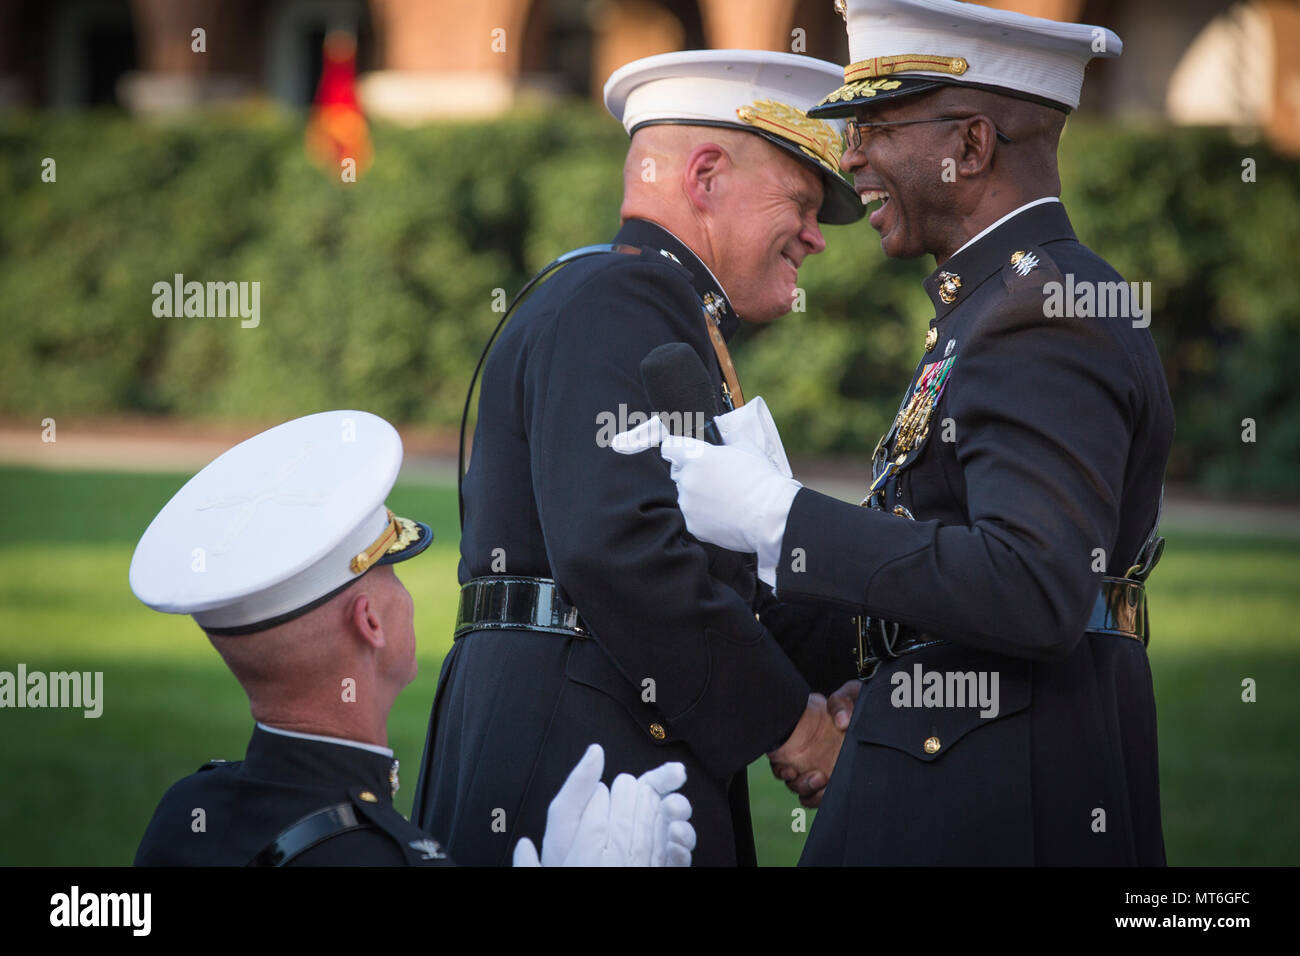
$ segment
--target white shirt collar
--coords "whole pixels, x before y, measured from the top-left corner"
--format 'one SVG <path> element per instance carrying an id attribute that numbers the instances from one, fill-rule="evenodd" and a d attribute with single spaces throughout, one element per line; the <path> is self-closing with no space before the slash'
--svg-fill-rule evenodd
<path id="1" fill-rule="evenodd" d="M 294 738 L 311 740 L 333 744 L 354 747 L 375 753 L 392 759 L 395 753 L 392 749 L 373 744 L 333 737 L 292 731 L 276 728 L 266 725 L 259 721 L 257 727 L 267 732 Z"/>
<path id="2" fill-rule="evenodd" d="M 1030 208 L 1050 202 L 1060 202 L 1059 197 L 1045 197 L 1027 203 L 1008 213 L 978 233 L 961 246 L 952 256 L 955 256 L 1013 217 Z"/>

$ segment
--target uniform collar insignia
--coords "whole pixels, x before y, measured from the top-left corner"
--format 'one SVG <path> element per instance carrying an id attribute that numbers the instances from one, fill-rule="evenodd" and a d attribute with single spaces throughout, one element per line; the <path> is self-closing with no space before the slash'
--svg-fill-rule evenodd
<path id="1" fill-rule="evenodd" d="M 938 294 L 942 303 L 949 304 L 955 302 L 962 284 L 962 279 L 958 274 L 942 270 L 938 275 Z"/>
<path id="2" fill-rule="evenodd" d="M 668 230 L 646 220 L 628 219 L 619 231 L 613 242 L 635 245 L 659 251 L 663 255 L 679 264 L 690 273 L 691 283 L 704 308 L 717 325 L 725 339 L 729 339 L 739 327 L 739 318 L 720 284 L 708 268 L 691 249 Z M 707 297 L 712 297 L 714 308 L 709 310 Z"/>
<path id="3" fill-rule="evenodd" d="M 1019 250 L 1023 257 L 1010 263 L 1017 271 L 1022 268 L 1032 269 L 1041 265 L 1039 257 L 1025 249 L 1056 240 L 1077 238 L 1061 202 L 1047 202 L 1024 209 L 949 258 L 925 280 L 924 286 L 932 301 L 938 320 L 962 305 L 982 283 L 1005 268 L 1012 253 Z M 946 282 L 951 276 L 958 279 L 956 285 Z"/>
<path id="4" fill-rule="evenodd" d="M 389 771 L 389 780 L 392 796 L 396 795 L 400 787 L 399 775 L 400 761 L 394 758 Z"/>
<path id="5" fill-rule="evenodd" d="M 1032 270 L 1038 266 L 1039 260 L 1035 254 L 1026 252 L 1024 250 L 1013 253 L 1010 259 L 1010 263 L 1014 268 L 1017 274 L 1022 277 L 1027 276 Z"/>
<path id="6" fill-rule="evenodd" d="M 723 317 L 728 312 L 728 306 L 725 297 L 713 292 L 707 292 L 700 298 L 703 307 L 715 325 L 720 325 Z"/>
<path id="7" fill-rule="evenodd" d="M 425 861 L 437 859 L 446 859 L 447 855 L 442 849 L 438 841 L 431 839 L 423 839 L 412 841 L 407 845 L 422 854 L 421 859 Z"/>

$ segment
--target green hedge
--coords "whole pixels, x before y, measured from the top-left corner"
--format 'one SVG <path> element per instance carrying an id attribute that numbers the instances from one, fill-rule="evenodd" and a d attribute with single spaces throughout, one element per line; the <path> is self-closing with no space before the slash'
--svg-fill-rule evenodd
<path id="1" fill-rule="evenodd" d="M 129 412 L 272 422 L 327 407 L 359 406 L 398 421 L 454 428 L 473 361 L 495 320 L 493 289 L 512 293 L 532 271 L 563 250 L 609 238 L 617 228 L 624 135 L 616 123 L 587 107 L 411 130 L 378 125 L 373 131 L 377 162 L 358 184 L 333 184 L 305 158 L 300 117 L 268 112 L 156 126 L 113 115 L 8 114 L 0 126 L 0 415 L 55 417 Z M 1062 147 L 1065 199 L 1080 236 L 1131 280 L 1152 282 L 1153 324 L 1177 407 L 1178 431 L 1170 477 L 1224 490 L 1287 491 L 1300 487 L 1300 392 L 1290 368 L 1300 353 L 1300 165 L 1212 131 L 1119 129 L 1075 120 Z M 931 265 L 883 259 L 875 232 L 860 224 L 827 229 L 829 249 L 802 268 L 808 310 L 742 333 L 735 352 L 748 391 L 769 397 L 793 452 L 867 452 L 886 423 L 915 360 L 930 312 L 919 282 Z M 156 318 L 152 285 L 177 273 L 195 281 L 260 281 L 261 326 L 242 330 L 238 318 Z M 1242 418 L 1256 420 L 1257 442 L 1241 442 Z M 40 181 L 45 156 L 57 161 L 57 182 Z M 1242 183 L 1242 159 L 1255 159 L 1257 182 Z"/>

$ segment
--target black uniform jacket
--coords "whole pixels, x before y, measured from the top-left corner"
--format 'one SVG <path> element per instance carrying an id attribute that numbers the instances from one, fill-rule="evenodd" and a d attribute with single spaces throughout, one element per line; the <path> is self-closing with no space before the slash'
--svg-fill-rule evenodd
<path id="1" fill-rule="evenodd" d="M 446 852 L 428 835 L 410 823 L 392 806 L 390 778 L 393 758 L 351 746 L 285 736 L 255 727 L 244 761 L 212 761 L 171 787 L 160 802 L 139 846 L 135 860 L 137 866 L 246 866 L 294 823 L 327 807 L 348 803 L 357 822 L 366 826 L 327 838 L 288 861 L 288 865 L 321 866 L 373 866 L 450 865 Z"/>
<path id="2" fill-rule="evenodd" d="M 1117 311 L 1119 275 L 1076 239 L 1062 205 L 1051 202 L 1024 210 L 945 262 L 925 283 L 935 309 L 933 350 L 923 354 L 914 382 L 936 371 L 944 382 L 927 427 L 912 450 L 888 449 L 903 466 L 888 483 L 881 511 L 858 507 L 803 489 L 788 515 L 776 591 L 782 600 L 818 600 L 901 623 L 939 642 L 882 665 L 862 689 L 849 733 L 802 858 L 810 864 L 1163 864 L 1154 701 L 1146 651 L 1139 640 L 1083 633 L 1104 573 L 1122 577 L 1131 566 L 1155 520 L 1174 424 L 1168 390 L 1145 318 L 1059 316 L 1066 293 L 1079 306 L 1088 283 Z M 932 696 L 928 707 L 912 685 L 932 671 L 946 676 L 971 673 L 999 679 L 997 708 L 962 706 L 956 679 L 949 697 Z"/>
<path id="3" fill-rule="evenodd" d="M 628 220 L 614 242 L 644 247 L 643 256 L 609 253 L 568 264 L 532 293 L 506 327 L 485 368 L 471 465 L 466 476 L 460 580 L 503 573 L 552 578 L 580 612 L 592 639 L 529 631 L 479 630 L 456 640 L 440 675 L 413 818 L 442 839 L 460 864 L 505 864 L 518 837 L 529 836 L 539 844 L 548 804 L 588 745 L 599 741 L 606 751 L 606 781 L 621 772 L 639 774 L 669 759 L 685 762 L 698 842 L 695 864 L 753 862 L 753 847 L 743 780 L 746 765 L 789 737 L 806 703 L 809 685 L 758 619 L 753 559 L 702 545 L 687 534 L 667 465 L 656 453 L 618 456 L 609 441 L 651 411 L 638 371 L 642 359 L 661 343 L 684 342 L 693 346 L 720 389 L 721 381 L 700 302 L 710 292 L 722 306 L 720 329 L 729 336 L 739 321 L 705 266 L 672 234 L 646 221 Z"/>

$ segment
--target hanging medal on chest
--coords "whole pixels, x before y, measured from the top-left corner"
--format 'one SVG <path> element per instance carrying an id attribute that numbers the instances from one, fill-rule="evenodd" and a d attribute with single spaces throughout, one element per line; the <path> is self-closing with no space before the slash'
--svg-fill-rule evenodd
<path id="1" fill-rule="evenodd" d="M 894 454 L 905 454 L 918 447 L 927 438 L 933 413 L 940 399 L 955 360 L 955 356 L 924 366 L 905 406 L 900 412 L 895 425 Z"/>

